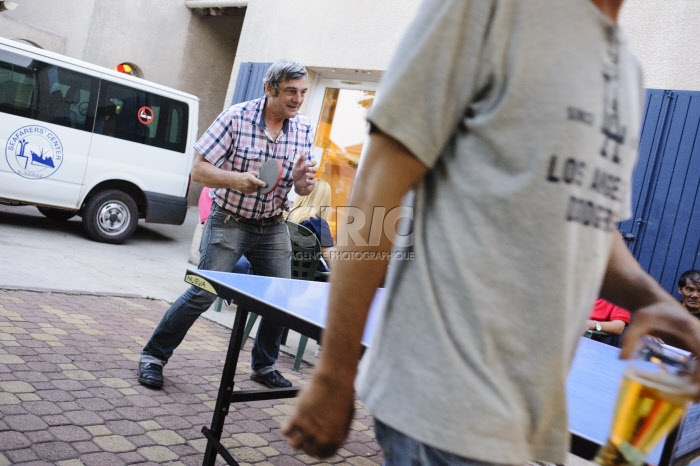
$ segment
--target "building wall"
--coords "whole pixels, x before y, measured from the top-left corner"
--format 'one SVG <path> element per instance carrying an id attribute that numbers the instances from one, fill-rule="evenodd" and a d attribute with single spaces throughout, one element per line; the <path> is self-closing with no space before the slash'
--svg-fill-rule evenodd
<path id="1" fill-rule="evenodd" d="M 700 90 L 700 55 L 697 50 L 700 45 L 700 0 L 679 0 L 671 2 L 664 0 L 626 0 L 620 15 L 620 22 L 629 37 L 632 48 L 639 57 L 643 66 L 646 88 L 653 88 L 677 90 Z"/>
<path id="2" fill-rule="evenodd" d="M 72 0 L 35 0 L 30 2 L 26 1 L 20 2 L 15 10 L 6 11 L 0 14 L 0 36 L 11 39 L 23 39 L 28 40 L 45 49 L 80 59 L 84 59 L 83 52 L 87 42 L 91 19 L 96 1 L 92 0 L 81 0 L 79 9 Z"/>
<path id="3" fill-rule="evenodd" d="M 231 75 L 231 81 L 224 106 L 230 102 L 241 62 L 271 62 L 283 57 L 299 61 L 313 69 L 319 67 L 350 70 L 384 70 L 398 41 L 417 9 L 421 0 L 388 0 L 381 2 L 370 0 L 359 0 L 340 3 L 323 0 L 310 0 L 295 3 L 293 19 L 286 12 L 288 3 L 283 0 L 250 1 Z M 686 90 L 700 90 L 700 55 L 696 50 L 700 40 L 700 1 L 696 0 L 626 0 L 620 15 L 620 23 L 627 33 L 633 49 L 643 62 L 646 87 Z"/>
<path id="4" fill-rule="evenodd" d="M 420 0 L 355 0 L 342 2 L 322 0 L 307 0 L 295 3 L 291 11 L 287 0 L 266 0 L 262 1 L 251 1 L 248 6 L 237 53 L 231 74 L 231 84 L 227 93 L 225 105 L 231 101 L 241 62 L 272 62 L 283 58 L 298 61 L 312 69 L 333 69 L 351 71 L 357 70 L 380 71 L 385 69 L 397 43 L 419 5 Z"/>
<path id="5" fill-rule="evenodd" d="M 48 30 L 41 29 L 37 27 L 14 18 L 10 16 L 11 12 L 0 13 L 0 36 L 5 38 L 18 40 L 22 39 L 28 41 L 45 49 L 60 53 L 65 54 L 66 44 L 66 37 L 58 33 Z"/>

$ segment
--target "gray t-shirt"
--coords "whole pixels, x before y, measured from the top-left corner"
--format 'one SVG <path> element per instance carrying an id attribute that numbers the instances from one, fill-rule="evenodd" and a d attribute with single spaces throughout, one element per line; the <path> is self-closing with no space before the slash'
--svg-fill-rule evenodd
<path id="1" fill-rule="evenodd" d="M 550 1 L 426 0 L 400 45 L 383 80 L 369 118 L 376 128 L 400 141 L 431 170 L 416 191 L 414 219 L 414 260 L 395 262 L 384 313 L 362 365 L 356 388 L 366 405 L 381 422 L 432 446 L 475 460 L 516 464 L 534 458 L 563 464 L 568 446 L 565 382 L 577 344 L 601 283 L 617 222 L 630 215 L 630 177 L 636 157 L 643 98 L 640 69 L 619 30 L 588 0 Z"/>

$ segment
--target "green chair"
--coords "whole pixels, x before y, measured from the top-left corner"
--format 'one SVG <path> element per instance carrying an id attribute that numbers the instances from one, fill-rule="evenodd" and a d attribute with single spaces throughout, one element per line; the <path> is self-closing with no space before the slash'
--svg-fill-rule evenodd
<path id="1" fill-rule="evenodd" d="M 616 347 L 620 347 L 621 340 L 622 334 L 618 335 L 611 334 L 606 332 L 593 330 L 587 330 L 584 335 L 584 337 L 612 346 Z"/>
<path id="2" fill-rule="evenodd" d="M 584 337 L 587 338 L 597 341 L 601 342 L 610 335 L 609 333 L 601 331 L 593 330 L 588 330 L 584 333 Z"/>
<path id="3" fill-rule="evenodd" d="M 321 260 L 321 246 L 319 241 L 312 231 L 305 227 L 290 221 L 286 222 L 289 230 L 292 248 L 291 269 L 291 278 L 301 280 L 327 281 L 329 274 L 328 272 L 318 272 L 318 267 Z M 298 372 L 308 340 L 307 336 L 301 335 L 297 352 L 293 366 L 294 370 Z M 244 332 L 242 346 L 244 346 L 258 316 L 259 315 L 250 312 Z M 282 341 L 286 341 L 288 329 L 286 329 Z"/>
<path id="4" fill-rule="evenodd" d="M 221 312 L 223 301 L 220 297 L 217 297 L 214 304 L 214 312 Z"/>

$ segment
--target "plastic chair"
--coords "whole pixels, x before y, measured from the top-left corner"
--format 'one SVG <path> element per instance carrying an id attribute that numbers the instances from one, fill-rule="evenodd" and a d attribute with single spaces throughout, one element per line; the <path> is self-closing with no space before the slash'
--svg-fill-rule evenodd
<path id="1" fill-rule="evenodd" d="M 312 231 L 305 227 L 291 221 L 287 221 L 292 246 L 291 269 L 291 278 L 301 280 L 327 281 L 329 274 L 328 272 L 318 272 L 318 267 L 321 260 L 321 246 L 319 240 Z M 301 335 L 297 352 L 293 366 L 294 370 L 298 372 L 308 340 L 307 336 Z M 244 332 L 242 348 L 246 341 L 258 316 L 257 314 L 250 313 Z M 283 337 L 283 341 L 286 341 L 287 328 Z"/>
<path id="2" fill-rule="evenodd" d="M 597 341 L 601 341 L 607 337 L 611 335 L 610 334 L 606 332 L 594 330 L 588 330 L 584 333 L 584 337 L 587 338 Z"/>

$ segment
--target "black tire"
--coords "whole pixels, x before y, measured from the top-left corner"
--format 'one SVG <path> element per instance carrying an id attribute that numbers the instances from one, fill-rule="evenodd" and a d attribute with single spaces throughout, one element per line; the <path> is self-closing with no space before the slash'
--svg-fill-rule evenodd
<path id="1" fill-rule="evenodd" d="M 77 211 L 73 211 L 46 207 L 41 206 L 37 206 L 37 209 L 46 217 L 53 220 L 62 221 L 66 221 L 72 218 L 77 215 Z"/>
<path id="2" fill-rule="evenodd" d="M 97 193 L 88 198 L 83 209 L 82 216 L 83 227 L 88 237 L 94 241 L 115 244 L 119 244 L 131 237 L 137 227 L 139 216 L 137 205 L 133 198 L 122 191 L 116 190 L 107 190 Z"/>

